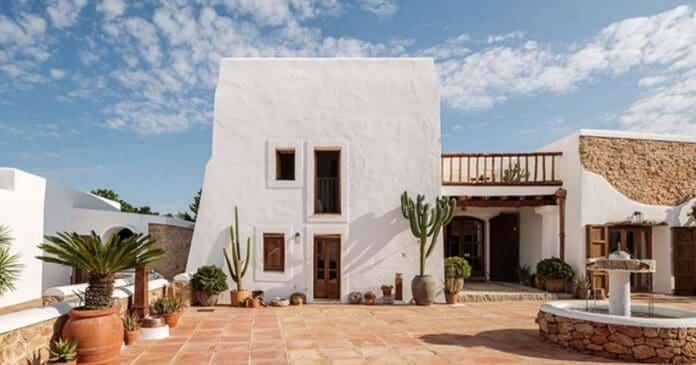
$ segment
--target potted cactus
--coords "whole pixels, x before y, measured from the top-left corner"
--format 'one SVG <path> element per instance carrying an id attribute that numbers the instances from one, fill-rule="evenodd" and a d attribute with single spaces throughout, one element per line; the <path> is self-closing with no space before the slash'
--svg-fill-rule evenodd
<path id="1" fill-rule="evenodd" d="M 302 293 L 298 292 L 294 292 L 293 294 L 292 292 L 290 299 L 290 303 L 293 305 L 302 305 L 307 302 L 306 301 L 306 296 Z"/>
<path id="2" fill-rule="evenodd" d="M 192 284 L 197 293 L 197 304 L 204 306 L 213 306 L 217 304 L 218 298 L 220 293 L 228 289 L 226 274 L 217 265 L 206 265 L 199 268 L 192 278 Z"/>
<path id="3" fill-rule="evenodd" d="M 126 345 L 131 345 L 135 343 L 139 335 L 141 325 L 141 321 L 139 315 L 135 312 L 131 312 L 125 315 L 124 315 L 122 319 L 124 327 L 124 341 Z"/>
<path id="4" fill-rule="evenodd" d="M 162 316 L 167 324 L 171 328 L 175 328 L 178 324 L 178 322 L 181 316 L 182 302 L 178 299 L 170 297 L 164 297 L 156 300 L 152 305 L 152 311 L 156 314 Z"/>
<path id="5" fill-rule="evenodd" d="M 470 277 L 471 273 L 471 267 L 466 259 L 459 257 L 449 257 L 445 259 L 445 296 L 447 304 L 457 304 L 457 296 L 464 286 L 464 280 Z"/>
<path id="6" fill-rule="evenodd" d="M 231 300 L 231 306 L 236 307 L 243 306 L 246 299 L 250 296 L 249 291 L 243 289 L 243 278 L 245 275 L 250 261 L 251 243 L 251 239 L 247 237 L 246 246 L 246 253 L 244 259 L 242 259 L 239 230 L 238 209 L 235 205 L 235 224 L 230 227 L 230 247 L 222 250 L 232 279 L 237 285 L 237 289 L 230 292 Z"/>
<path id="7" fill-rule="evenodd" d="M 411 231 L 414 236 L 419 239 L 420 259 L 419 275 L 415 276 L 412 282 L 412 293 L 414 301 L 418 305 L 430 305 L 434 303 L 437 286 L 435 279 L 430 275 L 425 273 L 425 264 L 427 259 L 433 252 L 439 236 L 441 228 L 450 222 L 454 214 L 456 203 L 455 199 L 449 199 L 445 197 L 438 197 L 433 207 L 424 202 L 425 196 L 418 194 L 415 204 L 405 191 L 401 196 L 401 207 L 403 216 L 409 220 Z"/>
<path id="8" fill-rule="evenodd" d="M 62 338 L 58 338 L 60 339 L 53 341 L 53 349 L 50 350 L 50 356 L 48 360 L 48 364 L 77 365 L 77 348 L 78 344 L 76 340 L 66 340 Z"/>
<path id="9" fill-rule="evenodd" d="M 576 293 L 578 299 L 586 299 L 590 298 L 591 294 L 591 284 L 589 279 L 584 275 L 580 274 L 575 278 Z"/>

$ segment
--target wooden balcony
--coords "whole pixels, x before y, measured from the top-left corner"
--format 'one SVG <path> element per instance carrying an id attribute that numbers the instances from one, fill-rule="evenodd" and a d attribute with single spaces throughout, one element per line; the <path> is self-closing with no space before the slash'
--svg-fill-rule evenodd
<path id="1" fill-rule="evenodd" d="M 441 178 L 443 186 L 561 186 L 562 182 L 559 177 L 559 167 L 561 152 L 534 152 L 530 153 L 442 153 L 441 158 Z"/>

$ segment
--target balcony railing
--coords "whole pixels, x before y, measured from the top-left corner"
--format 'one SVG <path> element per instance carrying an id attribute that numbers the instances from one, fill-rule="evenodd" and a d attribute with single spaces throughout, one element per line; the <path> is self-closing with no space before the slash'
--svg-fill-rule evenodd
<path id="1" fill-rule="evenodd" d="M 534 186 L 557 185 L 563 185 L 558 175 L 558 166 L 562 152 L 534 152 L 532 153 L 443 153 L 441 159 L 441 176 L 443 185 L 511 186 L 522 185 Z"/>

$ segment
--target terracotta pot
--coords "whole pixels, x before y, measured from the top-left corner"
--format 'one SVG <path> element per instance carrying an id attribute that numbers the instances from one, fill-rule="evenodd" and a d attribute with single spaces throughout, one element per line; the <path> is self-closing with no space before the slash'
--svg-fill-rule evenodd
<path id="1" fill-rule="evenodd" d="M 48 364 L 55 365 L 77 365 L 77 360 L 68 360 L 70 361 L 52 362 Z"/>
<path id="2" fill-rule="evenodd" d="M 392 292 L 392 290 L 390 289 L 382 289 L 383 296 L 391 296 Z"/>
<path id="3" fill-rule="evenodd" d="M 291 295 L 291 296 L 290 300 L 292 305 L 303 305 L 305 302 L 305 296 L 303 295 Z"/>
<path id="4" fill-rule="evenodd" d="M 163 314 L 162 316 L 167 324 L 170 328 L 175 328 L 178 324 L 179 320 L 181 316 L 181 312 L 173 312 L 175 313 Z"/>
<path id="5" fill-rule="evenodd" d="M 370 297 L 366 297 L 365 300 L 365 304 L 368 305 L 374 305 L 375 301 L 375 298 Z"/>
<path id="6" fill-rule="evenodd" d="M 199 292 L 198 295 L 198 304 L 202 306 L 214 306 L 218 303 L 219 294 L 217 293 L 203 292 Z"/>
<path id="7" fill-rule="evenodd" d="M 415 276 L 411 283 L 413 299 L 417 305 L 432 305 L 435 301 L 435 297 L 437 288 L 437 284 L 434 278 L 430 275 L 427 274 L 422 276 L 419 275 Z"/>
<path id="8" fill-rule="evenodd" d="M 244 306 L 248 308 L 260 308 L 261 306 L 261 302 L 260 298 L 256 298 L 248 297 L 245 300 L 245 304 Z"/>
<path id="9" fill-rule="evenodd" d="M 591 297 L 591 290 L 589 289 L 578 289 L 577 292 L 577 298 L 580 299 L 587 299 Z"/>
<path id="10" fill-rule="evenodd" d="M 458 294 L 454 293 L 454 294 L 445 293 L 445 297 L 447 305 L 448 304 L 456 304 L 458 301 Z"/>
<path id="11" fill-rule="evenodd" d="M 243 305 L 245 301 L 250 295 L 249 291 L 244 290 L 238 291 L 239 290 L 234 290 L 230 292 L 231 307 L 238 307 L 243 306 Z"/>
<path id="12" fill-rule="evenodd" d="M 124 334 L 124 341 L 126 345 L 130 345 L 135 343 L 137 341 L 139 334 L 139 330 L 130 331 L 126 330 Z"/>
<path id="13" fill-rule="evenodd" d="M 566 280 L 564 279 L 559 279 L 555 278 L 553 279 L 549 279 L 545 280 L 545 287 L 548 292 L 555 293 L 560 293 L 565 291 L 565 286 Z"/>
<path id="14" fill-rule="evenodd" d="M 545 283 L 539 276 L 535 276 L 534 283 L 534 287 L 538 289 L 543 290 L 545 289 Z"/>
<path id="15" fill-rule="evenodd" d="M 122 322 L 118 315 L 118 307 L 114 306 L 109 308 L 96 310 L 72 309 L 68 314 L 68 319 L 65 324 L 62 331 L 62 337 L 69 340 L 77 340 L 78 344 L 77 351 L 78 355 L 77 360 L 81 364 L 114 364 L 118 358 L 124 335 L 124 330 Z"/>

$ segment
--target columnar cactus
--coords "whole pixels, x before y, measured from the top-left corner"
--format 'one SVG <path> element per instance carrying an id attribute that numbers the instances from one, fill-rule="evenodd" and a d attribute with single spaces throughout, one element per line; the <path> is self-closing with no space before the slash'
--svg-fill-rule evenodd
<path id="1" fill-rule="evenodd" d="M 449 199 L 445 197 L 437 197 L 435 204 L 431 209 L 430 204 L 424 203 L 425 198 L 422 194 L 417 195 L 415 204 L 405 191 L 401 196 L 401 207 L 403 216 L 409 220 L 412 234 L 420 240 L 420 276 L 424 275 L 426 259 L 432 254 L 438 238 L 441 228 L 452 220 L 455 211 L 456 203 L 455 199 Z M 427 243 L 429 236 L 431 239 L 430 244 Z"/>
<path id="2" fill-rule="evenodd" d="M 242 291 L 243 290 L 242 280 L 246 273 L 250 261 L 251 243 L 251 239 L 247 237 L 246 253 L 245 258 L 241 260 L 241 252 L 238 217 L 238 209 L 235 205 L 235 224 L 230 227 L 230 245 L 229 249 L 223 249 L 223 251 L 230 275 L 237 285 L 237 291 Z"/>

